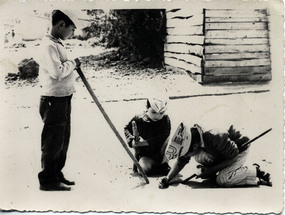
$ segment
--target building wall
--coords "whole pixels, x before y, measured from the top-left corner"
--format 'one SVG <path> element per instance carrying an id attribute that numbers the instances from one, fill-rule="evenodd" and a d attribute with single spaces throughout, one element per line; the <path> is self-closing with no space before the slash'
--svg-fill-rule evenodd
<path id="1" fill-rule="evenodd" d="M 173 10 L 168 10 L 166 14 L 167 22 L 167 41 L 165 45 L 165 63 L 168 68 L 182 69 L 190 74 L 193 78 L 202 83 L 222 82 L 263 81 L 271 80 L 271 65 L 270 54 L 268 13 L 266 9 L 204 9 L 196 10 L 192 14 L 190 9 L 175 9 Z"/>
<path id="2" fill-rule="evenodd" d="M 212 82 L 237 81 L 254 81 L 271 80 L 271 69 L 270 52 L 267 10 L 259 9 L 254 10 L 220 9 L 205 9 L 205 25 L 204 62 L 203 83 Z"/>
<path id="3" fill-rule="evenodd" d="M 203 19 L 203 9 L 193 12 L 187 8 L 181 9 L 175 9 L 166 11 L 167 37 L 165 47 L 165 62 L 166 66 L 170 67 L 177 68 L 187 71 L 194 79 L 200 80 L 202 73 L 202 62 L 204 46 Z"/>

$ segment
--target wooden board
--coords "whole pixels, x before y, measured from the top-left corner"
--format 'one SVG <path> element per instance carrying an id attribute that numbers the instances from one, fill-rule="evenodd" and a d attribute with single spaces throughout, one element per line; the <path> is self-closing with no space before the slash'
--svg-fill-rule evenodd
<path id="1" fill-rule="evenodd" d="M 174 8 L 172 9 L 166 9 L 166 14 L 176 12 L 182 9 L 180 8 Z"/>
<path id="2" fill-rule="evenodd" d="M 239 23 L 236 22 L 232 23 L 205 23 L 205 29 L 210 30 L 267 30 L 268 28 L 268 23 L 266 22 L 249 22 Z"/>
<path id="3" fill-rule="evenodd" d="M 210 45 L 250 45 L 265 44 L 269 45 L 269 39 L 267 38 L 233 38 L 217 39 L 205 38 L 205 44 Z"/>
<path id="4" fill-rule="evenodd" d="M 238 67 L 219 68 L 204 68 L 204 74 L 207 75 L 236 75 L 241 74 L 245 75 L 245 74 L 249 75 L 254 74 L 264 74 L 271 73 L 271 66 L 256 66 L 254 67 L 242 67 L 236 68 Z"/>
<path id="5" fill-rule="evenodd" d="M 167 19 L 178 18 L 189 18 L 193 16 L 197 16 L 201 14 L 203 14 L 203 10 L 202 9 L 194 11 L 190 9 L 184 8 L 175 12 L 168 12 L 166 13 L 166 17 Z"/>
<path id="6" fill-rule="evenodd" d="M 205 46 L 205 54 L 214 53 L 231 53 L 250 52 L 268 52 L 270 51 L 270 47 L 268 45 L 264 44 L 265 45 L 228 45 L 222 46 L 224 45 L 219 45 Z"/>
<path id="7" fill-rule="evenodd" d="M 164 50 L 170 52 L 178 53 L 193 54 L 197 55 L 202 57 L 203 55 L 203 46 L 201 45 L 196 45 L 178 44 L 165 44 L 165 46 Z"/>
<path id="8" fill-rule="evenodd" d="M 267 10 L 265 9 L 258 10 L 258 9 L 253 10 L 247 9 L 249 10 L 241 9 L 207 9 L 205 12 L 205 17 L 223 17 L 227 18 L 232 17 L 259 17 L 257 18 L 263 17 L 267 17 Z"/>
<path id="9" fill-rule="evenodd" d="M 196 81 L 200 83 L 202 82 L 202 75 L 197 73 L 194 74 L 189 71 L 184 70 L 186 69 L 178 68 L 173 66 L 169 66 L 167 65 L 165 66 L 167 71 L 169 70 L 178 72 L 183 73 L 185 73 L 190 74 L 188 75 Z"/>
<path id="10" fill-rule="evenodd" d="M 177 18 L 167 19 L 166 24 L 167 27 L 181 27 L 188 26 L 203 25 L 203 14 L 199 14 L 191 17 L 187 19 L 183 18 Z"/>
<path id="11" fill-rule="evenodd" d="M 269 37 L 269 33 L 268 30 L 206 30 L 205 37 L 206 38 L 267 38 Z"/>
<path id="12" fill-rule="evenodd" d="M 237 22 L 241 23 L 246 22 L 267 22 L 268 20 L 268 18 L 266 17 L 206 17 L 205 20 L 206 23 L 216 23 L 233 22 Z"/>
<path id="13" fill-rule="evenodd" d="M 194 55 L 186 54 L 182 54 L 166 52 L 164 53 L 164 57 L 172 58 L 176 59 L 180 59 L 193 64 L 200 67 L 201 66 L 202 58 Z"/>
<path id="14" fill-rule="evenodd" d="M 199 67 L 193 64 L 188 63 L 184 61 L 172 58 L 165 57 L 165 64 L 167 65 L 176 67 L 181 68 L 187 71 L 191 71 L 190 72 L 195 74 L 196 73 L 201 74 L 202 72 L 201 67 Z"/>
<path id="15" fill-rule="evenodd" d="M 203 25 L 199 25 L 199 26 L 176 27 L 167 27 L 167 34 L 170 35 L 203 35 Z"/>
<path id="16" fill-rule="evenodd" d="M 270 58 L 270 53 L 268 52 L 255 52 L 253 53 L 235 53 L 217 54 L 205 54 L 205 58 L 206 62 L 208 60 L 235 60 L 233 59 L 237 60 L 252 59 L 263 59 Z"/>
<path id="17" fill-rule="evenodd" d="M 271 64 L 270 59 L 266 58 L 268 59 L 258 59 L 242 60 L 238 60 L 234 61 L 230 60 L 209 60 L 205 61 L 205 65 L 203 65 L 207 68 L 212 67 L 240 67 L 257 66 L 267 66 Z"/>
<path id="18" fill-rule="evenodd" d="M 266 82 L 271 80 L 272 79 L 272 75 L 270 74 L 263 74 L 259 75 L 237 75 L 219 76 L 202 76 L 202 83 L 204 84 L 217 83 L 224 82 L 222 83 L 229 82 L 255 82 L 253 83 L 262 82 Z"/>
<path id="19" fill-rule="evenodd" d="M 172 35 L 168 35 L 166 38 L 166 42 L 169 43 L 183 43 L 190 44 L 195 45 L 193 44 L 203 45 L 204 43 L 204 36 L 188 36 Z"/>

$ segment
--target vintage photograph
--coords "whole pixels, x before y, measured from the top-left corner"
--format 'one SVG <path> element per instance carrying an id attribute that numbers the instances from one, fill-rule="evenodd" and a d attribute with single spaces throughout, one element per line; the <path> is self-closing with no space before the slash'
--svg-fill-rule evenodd
<path id="1" fill-rule="evenodd" d="M 158 1 L 115 1 L 99 0 L 71 1 L 7 1 L 0 2 L 1 26 L 1 50 L 0 54 L 1 94 L 0 182 L 0 211 L 40 212 L 183 213 L 281 213 L 283 209 L 284 154 L 283 143 L 284 112 L 283 99 L 284 74 L 283 29 L 284 4 L 282 0 L 251 1 L 237 0 L 227 1 L 217 0 L 209 1 L 187 0 Z"/>

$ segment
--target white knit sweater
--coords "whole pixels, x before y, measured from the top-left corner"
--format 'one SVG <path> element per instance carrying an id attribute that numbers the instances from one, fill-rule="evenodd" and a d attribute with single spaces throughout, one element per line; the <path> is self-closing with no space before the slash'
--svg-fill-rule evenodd
<path id="1" fill-rule="evenodd" d="M 53 96 L 58 97 L 69 96 L 75 92 L 73 72 L 76 66 L 75 60 L 68 60 L 66 52 L 64 47 L 60 40 L 55 38 L 50 35 L 43 38 L 41 43 L 39 55 L 40 65 L 39 77 L 40 85 L 42 90 L 41 95 L 46 96 Z"/>

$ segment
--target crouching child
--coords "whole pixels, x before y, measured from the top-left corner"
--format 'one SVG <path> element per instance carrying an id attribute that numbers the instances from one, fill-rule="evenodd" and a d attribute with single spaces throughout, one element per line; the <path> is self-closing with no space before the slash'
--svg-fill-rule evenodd
<path id="1" fill-rule="evenodd" d="M 177 160 L 174 164 L 174 166 L 167 176 L 162 179 L 159 184 L 159 189 L 167 188 L 172 180 L 184 167 L 190 160 L 193 156 L 201 169 L 201 173 L 197 175 L 197 178 L 209 179 L 215 182 L 218 186 L 225 187 L 230 187 L 248 185 L 256 186 L 260 184 L 265 185 L 272 186 L 270 179 L 270 174 L 261 170 L 259 164 L 254 164 L 251 166 L 244 166 L 249 150 L 249 144 L 244 144 L 249 141 L 249 138 L 241 135 L 239 131 L 235 130 L 233 126 L 230 127 L 227 132 L 214 134 L 209 131 L 203 132 L 199 125 L 195 125 L 191 128 L 181 123 L 175 133 L 166 151 L 166 156 L 170 159 L 177 158 Z"/>
<path id="2" fill-rule="evenodd" d="M 125 125 L 124 131 L 129 147 L 134 149 L 136 158 L 144 171 L 148 176 L 161 175 L 167 175 L 170 169 L 168 162 L 164 155 L 165 151 L 169 138 L 171 127 L 170 119 L 166 112 L 168 104 L 168 98 L 148 98 L 146 104 L 146 111 L 142 114 L 134 116 L 126 126 Z M 137 172 L 136 166 L 134 165 L 133 172 Z"/>

